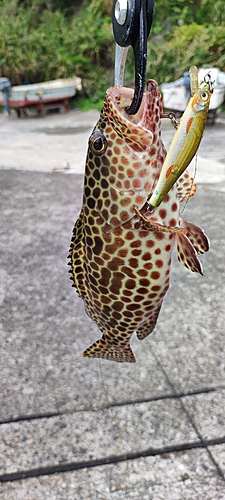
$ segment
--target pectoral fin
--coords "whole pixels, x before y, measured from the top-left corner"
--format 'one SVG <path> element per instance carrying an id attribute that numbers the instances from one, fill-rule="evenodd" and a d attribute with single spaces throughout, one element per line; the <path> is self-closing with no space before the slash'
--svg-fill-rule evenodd
<path id="1" fill-rule="evenodd" d="M 188 269 L 193 272 L 197 272 L 201 274 L 203 274 L 203 269 L 201 263 L 198 258 L 197 255 L 195 248 L 187 236 L 183 234 L 177 234 L 176 237 L 177 254 L 179 262 L 185 266 Z"/>
<path id="2" fill-rule="evenodd" d="M 202 254 L 209 250 L 209 240 L 208 238 L 202 229 L 194 224 L 188 221 L 180 219 L 180 226 L 187 230 L 186 235 L 191 242 L 195 249 L 198 254 Z"/>

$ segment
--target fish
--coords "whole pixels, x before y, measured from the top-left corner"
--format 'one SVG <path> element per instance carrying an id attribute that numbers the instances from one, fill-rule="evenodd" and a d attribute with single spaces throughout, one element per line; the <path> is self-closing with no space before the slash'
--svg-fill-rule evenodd
<path id="1" fill-rule="evenodd" d="M 126 362 L 133 363 L 137 361 L 130 345 L 131 337 L 135 331 L 139 340 L 143 340 L 154 330 L 163 300 L 169 288 L 170 280 L 172 249 L 176 246 L 178 259 L 190 271 L 202 274 L 202 266 L 197 255 L 206 252 L 209 248 L 209 241 L 203 230 L 194 224 L 181 218 L 179 208 L 180 200 L 185 200 L 194 184 L 186 170 L 183 180 L 179 178 L 179 186 L 175 183 L 153 214 L 148 212 L 148 200 L 159 177 L 166 155 L 166 150 L 161 137 L 162 98 L 156 81 L 151 79 L 147 84 L 140 108 L 136 115 L 127 115 L 125 108 L 132 101 L 133 89 L 117 86 L 109 88 L 106 92 L 104 103 L 99 119 L 89 139 L 84 178 L 83 202 L 80 214 L 74 226 L 69 253 L 69 262 L 72 284 L 79 296 L 84 301 L 86 312 L 97 325 L 103 335 L 82 353 L 85 358 L 101 358 L 122 363 Z"/>
<path id="2" fill-rule="evenodd" d="M 152 194 L 149 200 L 149 210 L 153 210 L 158 206 L 169 191 L 172 186 L 186 169 L 195 155 L 202 139 L 205 128 L 212 90 L 212 85 L 210 75 L 206 75 L 205 79 L 196 90 L 197 67 L 191 67 L 190 72 L 192 79 L 192 88 L 194 92 L 193 96 L 191 97 L 172 140 L 163 165 L 158 181 Z"/>

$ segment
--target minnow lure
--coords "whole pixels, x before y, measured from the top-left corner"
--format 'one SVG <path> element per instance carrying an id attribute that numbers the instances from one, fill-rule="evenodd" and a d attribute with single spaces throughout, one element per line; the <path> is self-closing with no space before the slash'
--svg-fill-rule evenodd
<path id="1" fill-rule="evenodd" d="M 179 187 L 174 185 L 153 214 L 149 214 L 147 201 L 160 174 L 166 153 L 161 137 L 161 126 L 162 102 L 157 83 L 149 79 L 139 112 L 129 117 L 124 108 L 132 101 L 133 90 L 122 87 L 113 87 L 108 89 L 98 123 L 90 136 L 87 155 L 84 185 L 83 207 L 74 228 L 69 254 L 71 278 L 80 297 L 84 300 L 87 314 L 95 321 L 102 333 L 102 337 L 84 351 L 83 356 L 91 358 L 96 357 L 122 362 L 136 362 L 130 344 L 131 335 L 136 331 L 137 336 L 141 341 L 152 332 L 155 326 L 164 297 L 169 287 L 172 249 L 176 246 L 179 261 L 191 271 L 202 273 L 202 267 L 196 253 L 203 253 L 209 249 L 208 240 L 202 229 L 189 222 L 179 219 L 179 199 L 184 199 L 191 183 L 187 170 L 183 180 L 179 178 Z"/>
<path id="2" fill-rule="evenodd" d="M 210 75 L 206 75 L 204 82 L 203 82 L 196 91 L 196 67 L 190 68 L 191 78 L 191 86 L 194 93 L 189 102 L 171 143 L 157 183 L 151 196 L 148 202 L 150 211 L 159 206 L 161 202 L 173 185 L 188 166 L 195 155 L 197 151 L 203 135 L 205 128 L 212 90 L 212 85 Z"/>

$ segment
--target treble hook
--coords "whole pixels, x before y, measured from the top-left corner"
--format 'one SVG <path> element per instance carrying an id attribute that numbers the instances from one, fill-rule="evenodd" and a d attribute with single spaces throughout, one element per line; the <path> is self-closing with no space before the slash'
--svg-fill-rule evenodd
<path id="1" fill-rule="evenodd" d="M 123 77 L 124 69 L 128 47 L 132 46 L 134 54 L 135 68 L 135 86 L 133 99 L 130 106 L 126 108 L 126 112 L 130 115 L 136 114 L 140 107 L 143 95 L 146 75 L 147 49 L 147 40 L 152 24 L 154 5 L 154 0 L 114 0 L 113 7 L 113 26 L 114 36 L 116 43 L 115 78 L 115 85 L 123 85 Z"/>

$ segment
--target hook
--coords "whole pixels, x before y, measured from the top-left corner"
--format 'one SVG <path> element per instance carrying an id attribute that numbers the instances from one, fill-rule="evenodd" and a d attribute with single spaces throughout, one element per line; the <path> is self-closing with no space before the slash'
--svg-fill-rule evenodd
<path id="1" fill-rule="evenodd" d="M 115 76 L 115 82 L 120 80 L 120 85 L 123 81 L 123 73 L 127 52 L 127 48 L 131 45 L 134 53 L 135 67 L 135 86 L 133 99 L 131 105 L 126 108 L 126 112 L 131 115 L 136 114 L 140 107 L 143 95 L 146 75 L 147 49 L 147 40 L 152 24 L 154 0 L 114 0 L 113 9 L 113 27 L 114 35 L 117 45 L 123 48 L 122 52 L 117 46 L 116 49 Z"/>

